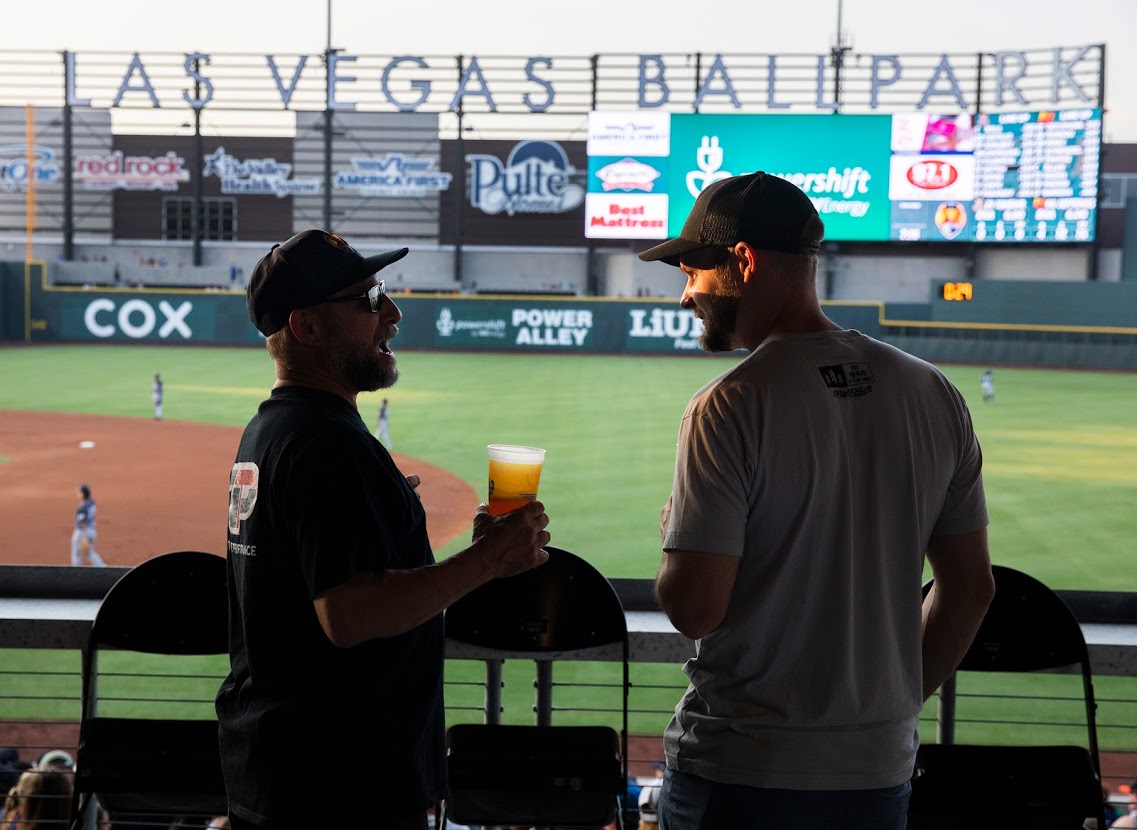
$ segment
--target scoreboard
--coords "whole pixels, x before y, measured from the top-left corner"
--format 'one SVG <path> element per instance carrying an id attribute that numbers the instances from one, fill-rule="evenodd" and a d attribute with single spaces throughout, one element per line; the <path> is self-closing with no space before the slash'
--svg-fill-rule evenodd
<path id="1" fill-rule="evenodd" d="M 980 116 L 976 132 L 976 194 L 974 239 L 978 240 L 1089 241 L 1092 237 L 1096 209 L 1102 114 L 1097 110 L 1073 110 L 1057 112 L 1024 113 Z"/>
<path id="2" fill-rule="evenodd" d="M 1044 242 L 1087 242 L 1093 239 L 1096 212 L 1102 112 L 1097 109 L 1054 111 L 944 116 L 894 115 L 890 195 L 892 218 L 889 238 L 904 241 Z M 927 124 L 926 136 L 952 135 L 952 141 L 926 141 L 917 148 L 911 137 L 920 133 L 908 123 L 915 118 Z"/>
<path id="3" fill-rule="evenodd" d="M 642 113 L 594 113 L 590 116 L 589 169 L 586 237 L 661 238 L 677 235 L 702 187 L 717 179 L 760 169 L 793 182 L 809 194 L 826 225 L 826 239 L 837 241 L 879 241 L 1009 243 L 1085 243 L 1094 240 L 1098 194 L 1102 111 L 1096 108 L 972 114 L 898 113 L 889 115 L 657 114 L 649 125 Z"/>

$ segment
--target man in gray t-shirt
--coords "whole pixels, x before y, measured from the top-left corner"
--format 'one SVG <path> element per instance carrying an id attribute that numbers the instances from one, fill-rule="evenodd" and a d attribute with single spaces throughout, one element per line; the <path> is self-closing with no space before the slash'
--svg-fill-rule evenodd
<path id="1" fill-rule="evenodd" d="M 693 395 L 681 422 L 672 495 L 660 516 L 664 559 L 655 585 L 660 603 L 677 629 L 696 641 L 696 655 L 685 667 L 691 683 L 665 733 L 667 765 L 659 809 L 661 830 L 750 826 L 793 828 L 822 810 L 841 817 L 842 828 L 904 828 L 920 707 L 962 659 L 993 596 L 980 451 L 963 397 L 934 366 L 855 331 L 842 329 L 823 315 L 815 290 L 816 262 L 824 228 L 808 196 L 785 180 L 757 172 L 716 182 L 701 193 L 680 235 L 639 255 L 680 267 L 688 278 L 681 302 L 704 322 L 701 344 L 707 351 L 747 350 L 750 355 Z M 921 579 L 925 554 L 932 567 L 936 589 L 922 601 Z"/>

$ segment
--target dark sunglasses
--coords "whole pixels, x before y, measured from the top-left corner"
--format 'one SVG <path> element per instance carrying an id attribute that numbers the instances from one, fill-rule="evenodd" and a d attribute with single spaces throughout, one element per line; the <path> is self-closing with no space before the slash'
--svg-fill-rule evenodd
<path id="1" fill-rule="evenodd" d="M 367 298 L 371 313 L 375 313 L 380 310 L 382 303 L 382 299 L 385 295 L 384 281 L 380 281 L 379 283 L 373 286 L 364 294 L 332 298 L 319 301 L 313 305 L 354 301 Z"/>

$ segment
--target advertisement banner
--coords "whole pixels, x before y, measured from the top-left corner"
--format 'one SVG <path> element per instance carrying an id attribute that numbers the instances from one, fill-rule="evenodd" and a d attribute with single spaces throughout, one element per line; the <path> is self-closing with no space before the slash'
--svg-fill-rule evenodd
<path id="1" fill-rule="evenodd" d="M 593 111 L 589 113 L 587 151 L 588 156 L 667 158 L 670 154 L 670 113 L 662 111 Z"/>
<path id="2" fill-rule="evenodd" d="M 591 239 L 662 239 L 668 236 L 668 181 L 671 115 L 665 112 L 594 112 L 589 114 L 588 159 L 588 192 L 585 208 L 585 236 Z"/>
<path id="3" fill-rule="evenodd" d="M 586 235 L 591 238 L 636 239 L 666 239 L 668 223 L 668 197 L 666 193 L 650 194 L 588 193 L 586 199 Z"/>
<path id="4" fill-rule="evenodd" d="M 472 296 L 430 295 L 397 297 L 405 323 L 393 345 L 395 350 L 437 350 L 530 353 L 705 355 L 698 343 L 704 327 L 690 310 L 680 308 L 676 299 L 607 300 L 526 296 L 485 299 Z M 67 288 L 47 288 L 33 281 L 29 323 L 33 342 L 85 342 L 237 346 L 263 346 L 264 339 L 249 321 L 243 292 L 194 292 L 113 290 L 95 291 Z M 872 335 L 879 335 L 879 310 L 874 304 L 826 306 L 826 312 L 838 323 Z"/>
<path id="5" fill-rule="evenodd" d="M 188 241 L 192 236 L 192 212 L 195 141 L 193 136 L 123 134 L 114 136 L 111 150 L 76 157 L 77 184 L 87 190 L 110 189 L 113 208 L 113 234 L 117 239 L 176 240 Z M 218 222 L 211 232 L 245 241 L 281 241 L 292 234 L 293 198 L 319 184 L 309 177 L 295 176 L 292 139 L 284 137 L 224 136 L 208 135 L 202 137 L 201 190 Z"/>
<path id="6" fill-rule="evenodd" d="M 442 171 L 452 174 L 454 184 L 442 199 L 441 242 L 457 242 L 459 231 L 465 244 L 533 246 L 582 246 L 585 242 L 583 231 L 585 186 L 588 167 L 584 141 L 511 140 L 446 140 L 441 143 Z"/>
<path id="7" fill-rule="evenodd" d="M 248 320 L 243 292 L 224 293 L 114 290 L 101 291 L 67 288 L 46 289 L 33 283 L 30 305 L 30 329 L 34 342 L 82 342 L 95 343 L 197 345 L 263 345 L 264 339 Z"/>
<path id="8" fill-rule="evenodd" d="M 698 194 L 707 186 L 723 178 L 761 170 L 791 181 L 811 197 L 826 227 L 825 239 L 841 241 L 873 241 L 889 239 L 889 176 L 891 123 L 890 116 L 862 115 L 689 115 L 673 115 L 671 123 L 671 151 L 668 191 L 669 197 L 669 236 L 678 234 Z"/>

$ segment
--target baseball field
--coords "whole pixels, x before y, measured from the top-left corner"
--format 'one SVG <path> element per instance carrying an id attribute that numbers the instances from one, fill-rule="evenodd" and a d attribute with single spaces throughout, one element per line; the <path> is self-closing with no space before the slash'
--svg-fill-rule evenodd
<path id="1" fill-rule="evenodd" d="M 90 482 L 99 508 L 99 552 L 113 565 L 128 565 L 164 550 L 195 548 L 221 553 L 229 466 L 241 430 L 273 382 L 272 363 L 260 349 L 39 346 L 0 348 L 0 562 L 66 565 L 76 483 Z M 678 422 L 690 393 L 732 364 L 734 357 L 628 357 L 399 353 L 400 382 L 382 394 L 389 398 L 393 448 L 406 472 L 420 472 L 437 554 L 442 558 L 463 546 L 472 511 L 486 491 L 486 443 L 542 445 L 548 451 L 539 493 L 552 520 L 553 543 L 589 559 L 610 577 L 652 578 L 659 560 L 658 510 L 668 496 Z M 1132 566 L 1137 514 L 1137 375 L 995 367 L 995 401 L 982 403 L 977 366 L 944 366 L 945 373 L 967 396 L 984 453 L 993 561 L 1025 570 L 1053 587 L 1137 592 L 1137 571 Z M 988 721 L 1079 721 L 1072 703 L 1025 704 L 1042 689 L 1077 691 L 1065 677 L 991 679 L 960 691 L 996 690 L 1011 697 L 979 703 L 978 724 L 968 724 L 967 699 L 960 703 L 960 738 L 1013 731 L 1024 740 L 1051 740 L 1053 731 Z M 68 676 L 51 685 L 25 672 L 48 671 L 74 657 L 20 649 L 0 653 L 0 671 L 15 672 L 13 697 L 0 700 L 0 718 L 77 716 L 77 680 Z M 634 666 L 633 732 L 660 732 L 683 679 L 678 666 Z M 1128 702 L 1131 678 L 1097 680 L 1102 703 L 1102 745 L 1120 750 L 1137 748 L 1137 705 Z M 520 661 L 507 665 L 506 718 L 531 719 L 531 669 Z M 613 683 L 619 678 L 606 668 L 557 664 L 556 682 Z M 481 689 L 457 687 L 450 697 L 456 720 L 475 716 Z M 149 384 L 156 371 L 166 380 L 165 421 L 153 422 Z M 113 424 L 126 434 L 80 451 L 77 440 Z M 381 394 L 361 395 L 360 411 L 373 428 Z M 99 470 L 129 469 L 126 480 L 102 487 Z M 477 678 L 478 666 L 464 665 L 448 671 L 448 679 Z M 215 680 L 203 680 L 202 700 L 211 698 Z M 588 690 L 572 697 L 575 706 L 588 706 Z M 612 703 L 611 689 L 593 690 Z"/>

